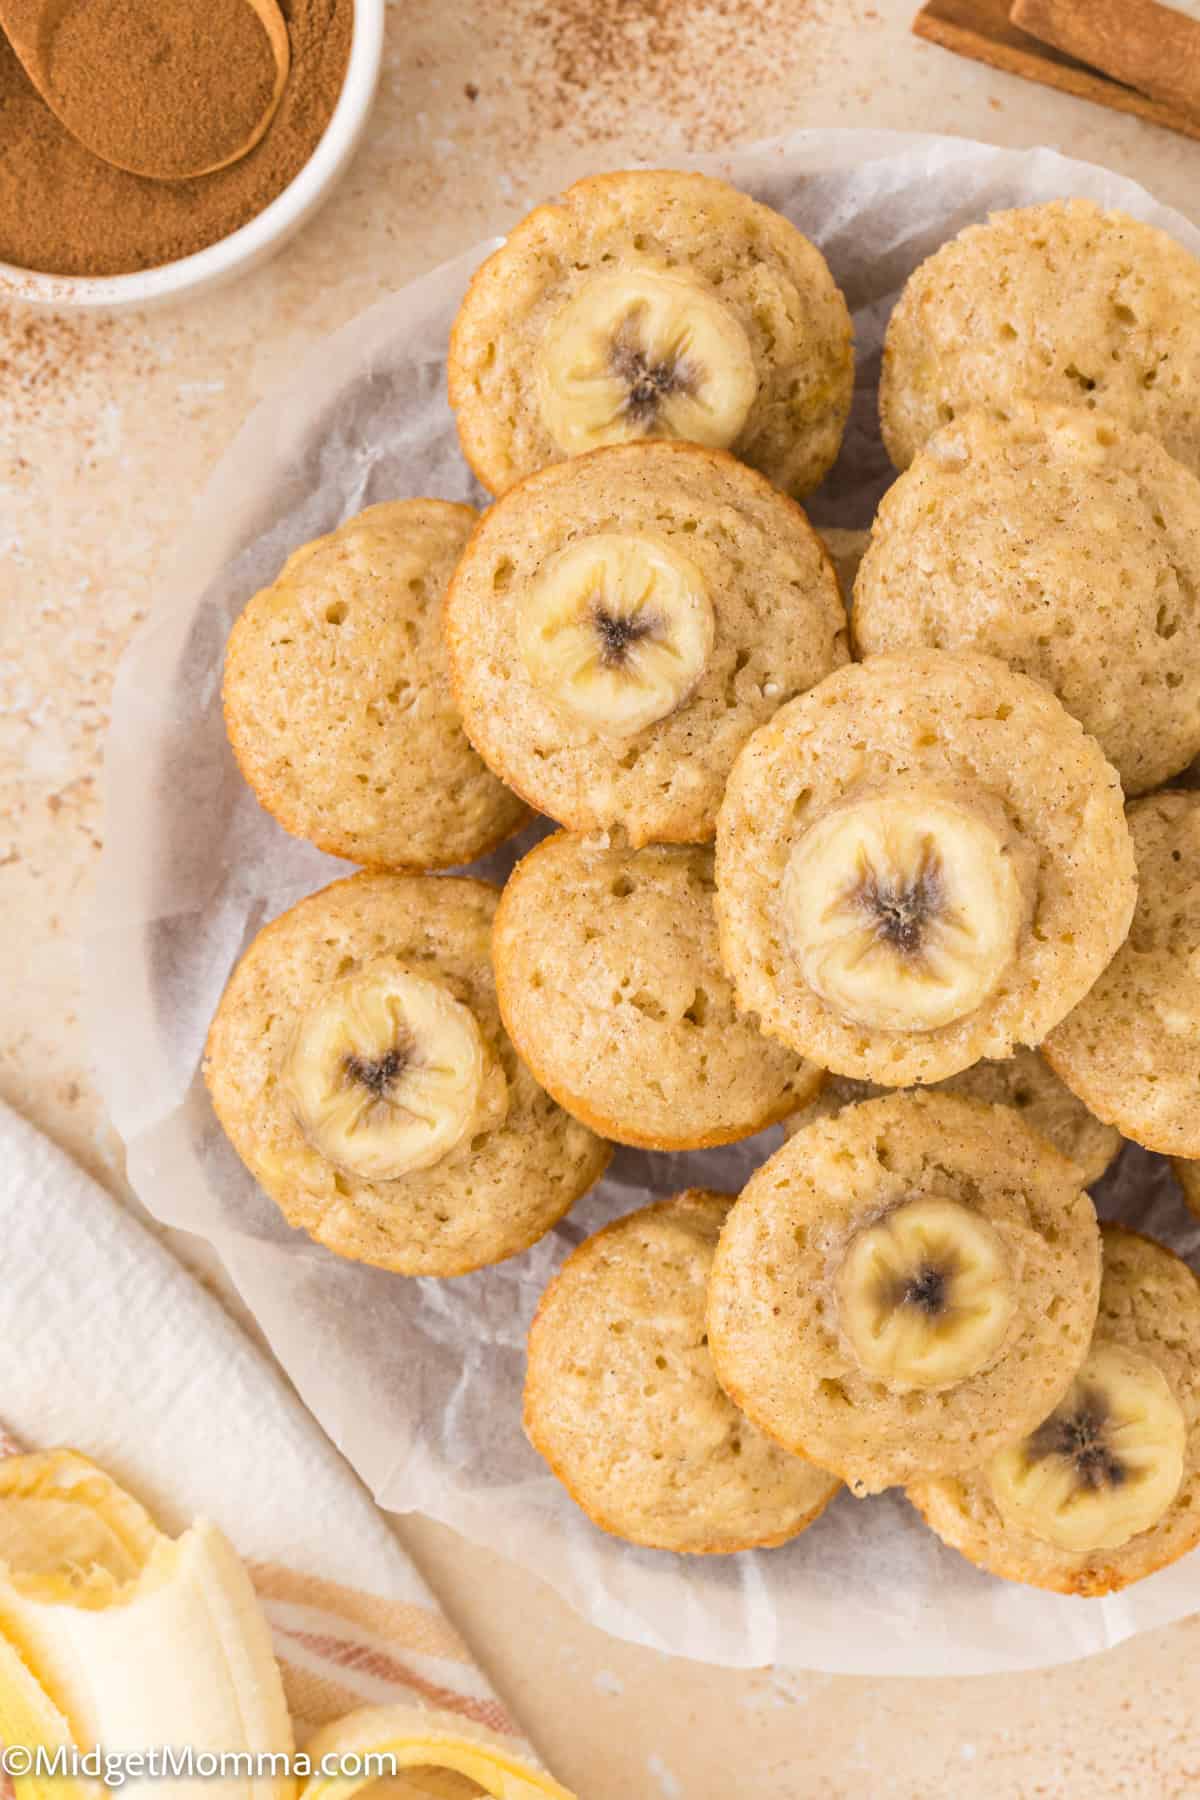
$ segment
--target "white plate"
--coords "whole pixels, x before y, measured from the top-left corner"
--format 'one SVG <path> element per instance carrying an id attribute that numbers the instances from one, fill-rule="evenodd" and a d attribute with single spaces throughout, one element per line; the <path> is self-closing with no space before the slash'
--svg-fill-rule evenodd
<path id="1" fill-rule="evenodd" d="M 680 1654 L 735 1664 L 782 1663 L 860 1673 L 983 1672 L 1063 1661 L 1200 1609 L 1200 1554 L 1113 1598 L 1093 1601 L 1052 1596 L 989 1578 L 939 1543 L 897 1495 L 862 1503 L 840 1496 L 816 1525 L 785 1549 L 727 1558 L 688 1559 L 628 1548 L 591 1527 L 524 1441 L 519 1423 L 524 1331 L 543 1284 L 579 1237 L 648 1196 L 693 1184 L 733 1189 L 778 1138 L 682 1157 L 620 1151 L 606 1180 L 529 1254 L 454 1282 L 410 1281 L 340 1261 L 288 1228 L 239 1163 L 216 1124 L 198 1071 L 205 1031 L 232 963 L 262 922 L 343 868 L 288 836 L 260 810 L 238 775 L 223 733 L 218 681 L 229 623 L 292 547 L 373 501 L 410 494 L 473 497 L 445 398 L 446 333 L 479 250 L 384 301 L 321 345 L 247 423 L 201 502 L 156 612 L 125 658 L 116 686 L 106 772 L 107 833 L 88 963 L 89 1008 L 101 1078 L 139 1196 L 157 1216 L 213 1242 L 302 1396 L 385 1507 L 426 1513 L 521 1562 L 606 1630 Z M 951 234 L 994 206 L 1081 192 L 1153 220 L 1200 254 L 1200 234 L 1130 182 L 1048 152 L 1005 152 L 959 140 L 826 132 L 801 135 L 715 165 L 786 212 L 824 248 L 855 312 L 860 361 L 854 415 L 840 467 L 813 502 L 815 517 L 864 524 L 888 472 L 874 417 L 880 339 L 896 291 L 914 265 Z M 1187 1213 L 1161 1161 L 1133 1151 L 1104 1205 L 1190 1254 L 1200 1250 L 1200 1224 Z"/>

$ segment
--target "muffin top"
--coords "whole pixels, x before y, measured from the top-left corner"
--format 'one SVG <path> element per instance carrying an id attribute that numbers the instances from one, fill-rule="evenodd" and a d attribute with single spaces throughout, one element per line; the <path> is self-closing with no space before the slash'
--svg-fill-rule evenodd
<path id="1" fill-rule="evenodd" d="M 571 1255 L 544 1296 L 530 1331 L 524 1413 L 527 1436 L 580 1506 L 606 1531 L 648 1547 L 713 1555 L 780 1543 L 798 1533 L 821 1512 L 839 1486 L 837 1479 L 780 1449 L 740 1414 L 717 1383 L 705 1338 L 706 1290 L 714 1248 L 732 1202 L 727 1195 L 693 1189 L 625 1216 L 587 1240 Z"/>
<path id="2" fill-rule="evenodd" d="M 863 1495 L 923 1475 L 973 1466 L 1041 1421 L 1060 1398 L 1083 1360 L 1095 1318 L 1100 1274 L 1099 1237 L 1092 1203 L 1078 1186 L 1078 1172 L 1007 1108 L 986 1106 L 947 1094 L 911 1093 L 866 1102 L 798 1132 L 752 1176 L 724 1227 L 710 1280 L 709 1335 L 718 1379 L 753 1421 L 784 1447 L 842 1475 L 855 1492 Z"/>
<path id="3" fill-rule="evenodd" d="M 1022 1047 L 1005 1061 L 983 1060 L 942 1082 L 933 1084 L 930 1091 L 946 1091 L 989 1104 L 1010 1106 L 1066 1159 L 1076 1165 L 1083 1186 L 1099 1181 L 1118 1153 L 1122 1142 L 1119 1132 L 1097 1119 L 1056 1075 L 1038 1051 Z M 884 1095 L 888 1090 L 876 1084 L 830 1074 L 814 1100 L 786 1121 L 789 1135 L 817 1119 L 839 1113 L 844 1107 Z"/>
<path id="4" fill-rule="evenodd" d="M 238 1154 L 288 1220 L 337 1254 L 405 1274 L 454 1276 L 515 1254 L 539 1239 L 603 1172 L 610 1148 L 554 1104 L 520 1062 L 500 1023 L 490 962 L 490 936 L 498 894 L 478 880 L 378 874 L 352 876 L 306 898 L 259 933 L 233 972 L 210 1030 L 203 1070 L 217 1115 Z"/>
<path id="5" fill-rule="evenodd" d="M 223 694 L 227 730 L 240 767 L 260 802 L 285 828 L 333 854 L 364 865 L 413 869 L 445 868 L 474 860 L 517 830 L 528 816 L 523 804 L 490 772 L 465 737 L 451 693 L 442 630 L 443 593 L 476 519 L 472 508 L 427 498 L 378 504 L 292 554 L 274 582 L 251 599 L 233 628 L 226 652 Z"/>
<path id="6" fill-rule="evenodd" d="M 1135 802 L 1127 811 L 1139 873 L 1137 908 L 1126 941 L 1086 996 L 1048 1038 L 1043 1049 L 1052 1067 L 1093 1112 L 1145 1147 L 1183 1158 L 1200 1158 L 1200 870 L 1200 793 L 1166 791 Z"/>
<path id="7" fill-rule="evenodd" d="M 911 1484 L 908 1495 L 932 1529 L 971 1561 L 1005 1578 L 1068 1594 L 1096 1596 L 1118 1590 L 1173 1562 L 1200 1542 L 1200 1284 L 1184 1262 L 1164 1247 L 1118 1226 L 1105 1225 L 1099 1310 L 1088 1358 L 1067 1393 L 1035 1429 L 972 1472 Z"/>
<path id="8" fill-rule="evenodd" d="M 1178 461 L 1200 474 L 1200 262 L 1166 233 L 1117 211 L 1106 211 L 1090 200 L 1074 199 L 996 213 L 987 222 L 969 227 L 920 265 L 906 284 L 887 328 L 880 388 L 880 410 L 885 442 L 896 467 L 904 469 L 933 432 L 971 407 L 986 406 L 1005 412 L 1019 395 L 1102 410 L 1126 428 L 1155 436 Z"/>
<path id="9" fill-rule="evenodd" d="M 756 732 L 735 764 L 720 813 L 716 863 L 721 947 L 740 1007 L 758 1015 L 766 1031 L 828 1070 L 893 1087 L 938 1081 L 985 1057 L 1005 1059 L 1018 1044 L 1036 1044 L 1084 995 L 1124 939 L 1135 899 L 1134 863 L 1119 782 L 1097 746 L 1046 688 L 991 658 L 927 650 L 880 657 L 839 670 Z"/>
<path id="10" fill-rule="evenodd" d="M 1156 439 L 1080 408 L 1018 402 L 1006 418 L 970 412 L 932 437 L 883 499 L 855 585 L 852 624 L 855 641 L 863 656 L 920 646 L 986 652 L 1045 682 L 1097 740 L 1131 794 L 1157 787 L 1200 754 L 1200 479 L 1171 456 Z"/>
<path id="11" fill-rule="evenodd" d="M 712 849 L 683 846 L 610 848 L 564 832 L 542 842 L 517 866 L 502 896 L 494 930 L 493 953 L 501 1015 L 519 1053 L 558 1102 L 607 1138 L 653 1149 L 699 1148 L 747 1136 L 788 1114 L 813 1094 L 822 1076 L 793 1052 L 762 1037 L 754 1020 L 738 1015 L 718 951 Z"/>
<path id="12" fill-rule="evenodd" d="M 796 496 L 813 489 L 836 458 L 853 394 L 853 329 L 846 305 L 820 252 L 781 215 L 709 175 L 637 170 L 586 178 L 524 219 L 476 273 L 451 332 L 449 388 L 464 454 L 483 484 L 498 494 L 548 463 L 605 445 L 647 438 L 679 438 L 731 451 Z"/>
<path id="13" fill-rule="evenodd" d="M 846 660 L 846 622 L 837 582 L 823 547 L 800 508 L 731 456 L 690 444 L 657 442 L 609 448 L 547 468 L 504 497 L 482 518 L 459 564 L 445 604 L 453 683 L 467 734 L 494 771 L 534 806 L 574 831 L 621 833 L 629 842 L 700 842 L 710 839 L 729 770 L 745 739 L 779 707 Z"/>

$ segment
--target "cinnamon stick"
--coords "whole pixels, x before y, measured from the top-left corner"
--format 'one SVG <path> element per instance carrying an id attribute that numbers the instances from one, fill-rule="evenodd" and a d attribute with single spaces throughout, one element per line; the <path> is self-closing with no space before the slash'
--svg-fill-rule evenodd
<path id="1" fill-rule="evenodd" d="M 1158 0 L 1015 0 L 1010 11 L 1011 23 L 1038 39 L 1125 84 L 1190 116 L 1200 117 L 1200 20 Z"/>

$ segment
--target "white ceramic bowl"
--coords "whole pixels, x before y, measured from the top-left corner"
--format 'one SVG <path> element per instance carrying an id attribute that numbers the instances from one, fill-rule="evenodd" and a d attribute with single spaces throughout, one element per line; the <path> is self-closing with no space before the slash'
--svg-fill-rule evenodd
<path id="1" fill-rule="evenodd" d="M 0 262 L 0 302 L 11 299 L 58 310 L 110 310 L 149 306 L 211 287 L 266 260 L 312 215 L 344 171 L 364 129 L 376 89 L 381 64 L 386 0 L 354 0 L 352 39 L 346 76 L 336 107 L 314 153 L 292 182 L 260 213 L 236 231 L 199 252 L 149 270 L 107 277 L 89 277 L 43 274 Z"/>

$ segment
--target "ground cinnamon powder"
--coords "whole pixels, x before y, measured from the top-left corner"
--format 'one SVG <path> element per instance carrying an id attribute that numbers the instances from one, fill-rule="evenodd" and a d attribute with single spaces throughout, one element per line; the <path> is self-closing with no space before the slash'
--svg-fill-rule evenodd
<path id="1" fill-rule="evenodd" d="M 50 98 L 73 132 L 92 151 L 117 165 L 176 179 L 223 162 L 247 141 L 269 106 L 277 69 L 267 32 L 248 0 L 136 0 L 78 0 L 59 14 L 44 51 Z"/>
<path id="2" fill-rule="evenodd" d="M 291 73 L 277 114 L 264 140 L 241 161 L 208 176 L 178 183 L 149 180 L 120 171 L 89 152 L 65 131 L 33 88 L 5 37 L 0 33 L 0 261 L 55 274 L 110 275 L 154 267 L 206 247 L 250 220 L 284 189 L 309 159 L 333 112 L 344 77 L 353 25 L 353 0 L 280 0 L 291 43 Z M 114 71 L 96 69 L 97 105 L 106 105 L 106 86 Z M 202 16 L 218 1 L 203 0 Z"/>

